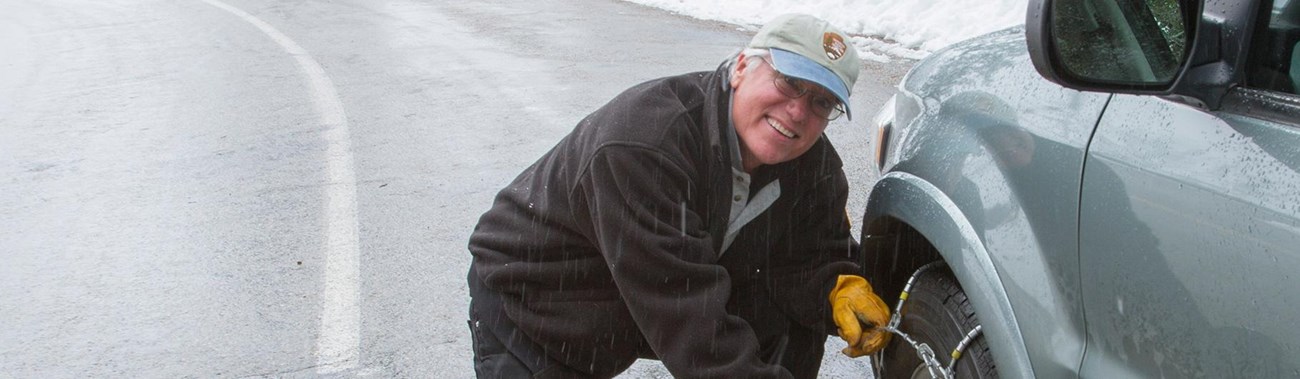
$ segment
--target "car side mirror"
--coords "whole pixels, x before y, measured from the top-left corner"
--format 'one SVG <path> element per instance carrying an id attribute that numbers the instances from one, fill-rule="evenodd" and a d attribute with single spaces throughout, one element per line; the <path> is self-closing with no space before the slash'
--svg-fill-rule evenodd
<path id="1" fill-rule="evenodd" d="M 1188 10 L 1199 10 L 1198 4 L 1185 0 L 1039 0 L 1032 4 L 1026 28 L 1035 67 L 1046 77 L 1069 87 L 1092 90 L 1152 93 L 1160 93 L 1170 90 L 1187 62 L 1198 13 Z"/>
<path id="2" fill-rule="evenodd" d="M 1232 87 L 1241 83 L 1250 40 L 1260 0 L 1216 0 L 1204 5 L 1201 0 L 1030 0 L 1026 23 L 1026 38 L 1031 58 L 1037 71 L 1048 80 L 1078 90 L 1153 95 L 1176 95 L 1208 108 L 1217 108 L 1224 94 Z"/>

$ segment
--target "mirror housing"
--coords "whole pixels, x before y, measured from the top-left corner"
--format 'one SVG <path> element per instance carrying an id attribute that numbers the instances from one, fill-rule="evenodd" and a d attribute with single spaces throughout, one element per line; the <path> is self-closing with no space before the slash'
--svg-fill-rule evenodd
<path id="1" fill-rule="evenodd" d="M 1105 72 L 1079 72 L 1078 66 L 1067 63 L 1060 46 L 1061 42 L 1080 38 L 1068 33 L 1058 36 L 1056 32 L 1062 25 L 1061 18 L 1087 20 L 1082 8 L 1114 5 L 1122 2 L 1126 5 L 1146 1 L 1104 0 L 1030 0 L 1026 21 L 1026 38 L 1031 59 L 1036 69 L 1044 78 L 1068 88 L 1087 91 L 1153 95 L 1169 95 L 1208 109 L 1219 109 L 1223 97 L 1231 88 L 1244 82 L 1245 65 L 1260 0 L 1219 0 L 1204 4 L 1199 0 L 1176 0 L 1184 23 L 1185 45 L 1180 57 L 1174 53 L 1173 67 L 1151 64 L 1153 68 L 1141 75 L 1112 74 Z M 1070 57 L 1100 61 L 1115 60 L 1113 49 L 1070 49 Z M 1137 37 L 1153 37 L 1153 31 L 1133 30 Z M 1137 44 L 1132 41 L 1121 41 L 1114 44 Z M 1123 69 L 1121 63 L 1114 66 Z"/>

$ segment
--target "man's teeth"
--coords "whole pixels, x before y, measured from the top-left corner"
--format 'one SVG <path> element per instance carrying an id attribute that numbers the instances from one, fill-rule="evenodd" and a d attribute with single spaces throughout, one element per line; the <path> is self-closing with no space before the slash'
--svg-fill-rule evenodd
<path id="1" fill-rule="evenodd" d="M 768 124 L 780 133 L 789 138 L 798 138 L 797 134 L 785 128 L 775 121 L 769 118 L 767 121 Z"/>

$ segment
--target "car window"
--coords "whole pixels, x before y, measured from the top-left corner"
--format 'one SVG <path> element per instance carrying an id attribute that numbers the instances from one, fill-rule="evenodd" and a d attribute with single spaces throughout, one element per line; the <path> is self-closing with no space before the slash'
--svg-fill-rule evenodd
<path id="1" fill-rule="evenodd" d="M 1297 94 L 1300 89 L 1300 1 L 1292 0 L 1277 0 L 1272 3 L 1267 22 L 1261 23 L 1256 33 L 1255 43 L 1252 44 L 1249 76 L 1247 82 L 1249 87 L 1293 94 Z"/>

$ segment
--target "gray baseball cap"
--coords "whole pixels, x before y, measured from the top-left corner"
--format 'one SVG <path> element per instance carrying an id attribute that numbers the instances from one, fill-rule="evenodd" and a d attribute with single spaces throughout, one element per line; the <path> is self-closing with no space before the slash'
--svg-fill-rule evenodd
<path id="1" fill-rule="evenodd" d="M 848 43 L 847 34 L 825 21 L 813 16 L 804 14 L 787 14 L 778 17 L 761 28 L 747 47 L 768 49 L 771 53 L 774 68 L 782 74 L 816 83 L 833 93 L 844 105 L 847 116 L 851 119 L 848 98 L 859 74 L 861 63 L 855 48 Z"/>

